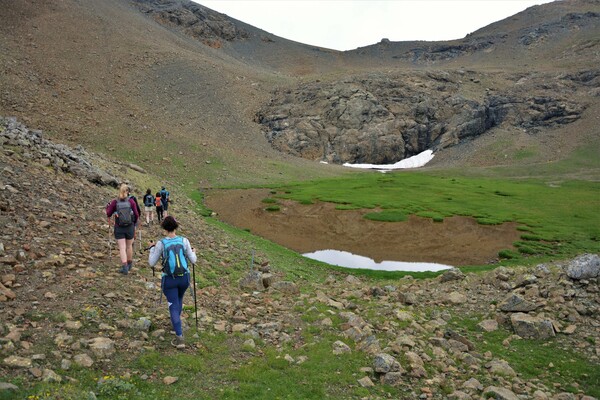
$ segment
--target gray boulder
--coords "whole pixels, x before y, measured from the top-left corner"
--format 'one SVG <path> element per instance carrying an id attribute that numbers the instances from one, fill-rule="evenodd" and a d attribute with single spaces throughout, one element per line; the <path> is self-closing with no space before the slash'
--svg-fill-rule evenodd
<path id="1" fill-rule="evenodd" d="M 279 281 L 272 284 L 272 288 L 278 291 L 283 293 L 295 295 L 300 293 L 300 291 L 298 287 L 295 283 L 287 281 Z"/>
<path id="2" fill-rule="evenodd" d="M 239 285 L 242 290 L 261 291 L 265 289 L 263 281 L 262 273 L 259 271 L 250 271 L 247 275 L 240 279 Z"/>
<path id="3" fill-rule="evenodd" d="M 108 357 L 112 356 L 115 352 L 115 348 L 114 341 L 108 338 L 102 337 L 97 337 L 89 340 L 89 346 L 91 350 L 97 357 L 101 358 Z"/>
<path id="4" fill-rule="evenodd" d="M 524 313 L 516 313 L 511 316 L 511 323 L 516 334 L 523 338 L 542 339 L 547 339 L 556 335 L 551 321 L 543 318 L 531 316 Z"/>
<path id="5" fill-rule="evenodd" d="M 589 279 L 600 277 L 600 256 L 593 254 L 585 254 L 576 258 L 570 262 L 566 269 L 567 276 L 572 279 L 576 280 Z"/>
<path id="6" fill-rule="evenodd" d="M 4 391 L 16 391 L 20 389 L 15 385 L 10 383 L 4 382 L 0 382 L 0 393 L 2 393 Z"/>
<path id="7" fill-rule="evenodd" d="M 501 400 L 520 400 L 518 396 L 509 389 L 492 386 L 488 386 L 484 391 L 484 398 L 488 399 Z"/>
<path id="8" fill-rule="evenodd" d="M 506 312 L 528 312 L 533 311 L 539 307 L 535 304 L 526 300 L 518 294 L 513 294 L 506 298 L 500 305 L 500 310 Z"/>
<path id="9" fill-rule="evenodd" d="M 375 372 L 381 373 L 398 372 L 402 370 L 400 363 L 392 356 L 388 354 L 384 353 L 380 353 L 375 356 L 373 363 L 373 367 Z"/>
<path id="10" fill-rule="evenodd" d="M 459 269 L 457 268 L 453 268 L 448 270 L 447 270 L 441 275 L 440 280 L 442 283 L 452 281 L 462 280 L 466 278 L 465 274 Z"/>

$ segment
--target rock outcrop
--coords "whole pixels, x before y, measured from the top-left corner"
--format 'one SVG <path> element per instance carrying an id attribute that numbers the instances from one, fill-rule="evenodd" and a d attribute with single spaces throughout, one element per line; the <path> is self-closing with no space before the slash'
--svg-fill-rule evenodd
<path id="1" fill-rule="evenodd" d="M 68 172 L 99 185 L 117 187 L 119 181 L 116 177 L 93 165 L 90 160 L 90 156 L 81 145 L 71 148 L 63 144 L 56 144 L 45 139 L 42 131 L 29 129 L 14 118 L 0 118 L 0 144 L 9 155 L 15 151 L 20 152 L 25 159 L 38 163 L 45 167 L 50 167 L 57 171 Z"/>
<path id="2" fill-rule="evenodd" d="M 181 31 L 187 35 L 193 37 L 214 48 L 220 48 L 223 41 L 231 41 L 243 39 L 248 37 L 248 33 L 234 24 L 227 16 L 211 10 L 197 3 L 184 0 L 180 1 L 158 0 L 134 0 L 141 11 L 153 17 L 157 22 L 174 28 Z"/>
<path id="3" fill-rule="evenodd" d="M 305 83 L 294 89 L 281 89 L 274 92 L 270 104 L 258 111 L 255 120 L 263 125 L 268 141 L 278 150 L 308 159 L 337 163 L 391 164 L 429 149 L 439 150 L 479 136 L 498 126 L 518 127 L 533 133 L 540 129 L 549 129 L 570 123 L 579 118 L 586 106 L 570 98 L 567 92 L 557 95 L 561 90 L 548 91 L 541 76 L 525 80 L 520 77 L 514 77 L 519 85 L 515 90 L 500 92 L 479 86 L 480 79 L 489 79 L 474 73 L 460 71 L 437 71 L 397 74 L 372 73 L 367 76 L 349 78 L 338 81 Z M 468 95 L 463 89 L 467 80 L 472 82 L 479 95 Z M 568 77 L 561 77 L 570 84 L 576 82 Z M 584 83 L 574 83 L 582 87 Z"/>

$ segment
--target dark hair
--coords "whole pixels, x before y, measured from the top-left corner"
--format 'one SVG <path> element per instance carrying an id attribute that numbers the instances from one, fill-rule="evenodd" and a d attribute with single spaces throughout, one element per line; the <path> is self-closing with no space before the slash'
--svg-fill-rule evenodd
<path id="1" fill-rule="evenodd" d="M 179 226 L 178 222 L 176 221 L 174 217 L 170 216 L 166 216 L 168 217 L 165 217 L 161 224 L 161 227 L 168 232 L 172 232 L 176 230 Z"/>
<path id="2" fill-rule="evenodd" d="M 151 189 L 150 188 L 148 189 L 147 190 L 146 194 L 151 194 Z"/>

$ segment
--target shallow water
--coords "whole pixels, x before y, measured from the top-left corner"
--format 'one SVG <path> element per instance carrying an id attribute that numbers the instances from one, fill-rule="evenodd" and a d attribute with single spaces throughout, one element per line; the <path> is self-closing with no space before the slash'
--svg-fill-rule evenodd
<path id="1" fill-rule="evenodd" d="M 304 257 L 324 262 L 329 264 L 347 268 L 357 268 L 374 270 L 415 272 L 434 271 L 432 272 L 453 268 L 452 266 L 442 264 L 421 262 L 382 261 L 381 263 L 377 263 L 373 259 L 343 251 L 327 249 L 303 254 Z"/>
<path id="2" fill-rule="evenodd" d="M 449 266 L 483 265 L 496 262 L 500 250 L 514 248 L 512 244 L 519 239 L 521 234 L 516 228 L 517 224 L 512 222 L 499 225 L 481 225 L 473 218 L 461 216 L 447 217 L 441 222 L 412 215 L 404 222 L 387 222 L 367 220 L 363 215 L 374 210 L 337 210 L 336 204 L 316 201 L 312 204 L 300 204 L 291 200 L 277 199 L 280 211 L 268 212 L 262 200 L 273 195 L 269 189 L 238 189 L 234 190 L 213 190 L 208 192 L 205 199 L 206 205 L 217 213 L 220 220 L 272 241 L 302 254 L 325 249 L 334 249 L 371 258 L 378 261 L 389 260 L 420 263 L 424 261 Z M 369 260 L 364 258 L 359 264 L 362 268 Z M 409 262 L 401 271 L 412 266 Z M 340 264 L 332 260 L 332 264 Z"/>

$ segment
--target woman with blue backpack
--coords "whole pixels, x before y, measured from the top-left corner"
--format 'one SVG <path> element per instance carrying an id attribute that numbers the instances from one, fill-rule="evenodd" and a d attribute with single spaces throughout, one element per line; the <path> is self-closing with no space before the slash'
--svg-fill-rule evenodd
<path id="1" fill-rule="evenodd" d="M 196 255 L 187 238 L 176 235 L 176 229 L 180 226 L 173 216 L 166 216 L 162 222 L 161 226 L 167 233 L 166 237 L 162 239 L 155 244 L 151 242 L 149 257 L 149 264 L 152 268 L 162 256 L 162 278 L 161 283 L 162 291 L 167 299 L 171 321 L 176 337 L 171 343 L 174 346 L 179 349 L 185 348 L 181 319 L 181 315 L 183 306 L 183 297 L 190 284 L 190 264 L 194 264 L 197 260 Z"/>

